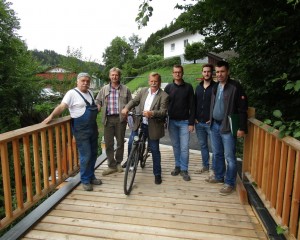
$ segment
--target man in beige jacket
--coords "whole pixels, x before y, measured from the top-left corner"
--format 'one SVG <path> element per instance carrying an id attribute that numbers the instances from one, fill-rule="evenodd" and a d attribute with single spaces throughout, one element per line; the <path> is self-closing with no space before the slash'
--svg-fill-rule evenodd
<path id="1" fill-rule="evenodd" d="M 122 115 L 126 116 L 130 110 L 134 107 L 139 106 L 138 111 L 142 113 L 143 117 L 142 123 L 142 128 L 144 132 L 148 138 L 148 144 L 150 148 L 152 154 L 153 164 L 153 172 L 155 176 L 155 184 L 161 184 L 162 180 L 161 175 L 161 156 L 159 148 L 159 139 L 164 136 L 164 129 L 165 119 L 167 115 L 168 103 L 169 96 L 165 92 L 160 89 L 161 81 L 161 76 L 157 73 L 151 73 L 149 76 L 149 87 L 144 88 L 138 93 L 136 97 L 129 102 L 122 111 Z"/>

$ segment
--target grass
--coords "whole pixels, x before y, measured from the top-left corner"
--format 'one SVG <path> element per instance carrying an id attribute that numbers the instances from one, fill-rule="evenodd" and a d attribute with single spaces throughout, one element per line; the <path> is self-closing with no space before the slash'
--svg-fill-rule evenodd
<path id="1" fill-rule="evenodd" d="M 133 92 L 140 87 L 147 87 L 148 85 L 148 77 L 151 72 L 158 72 L 162 77 L 162 82 L 167 83 L 171 82 L 173 81 L 172 74 L 172 67 L 166 67 L 162 68 L 154 69 L 152 71 L 148 71 L 138 76 L 132 80 L 128 83 L 125 85 L 131 90 L 129 91 Z M 183 65 L 184 70 L 184 74 L 183 79 L 187 82 L 192 84 L 193 88 L 197 87 L 198 82 L 196 79 L 201 77 L 202 76 L 201 71 L 202 73 L 202 64 L 186 64 L 188 65 Z"/>

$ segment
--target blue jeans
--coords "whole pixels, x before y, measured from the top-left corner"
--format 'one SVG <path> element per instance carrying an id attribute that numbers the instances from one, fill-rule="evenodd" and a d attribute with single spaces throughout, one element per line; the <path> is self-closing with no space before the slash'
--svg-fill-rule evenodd
<path id="1" fill-rule="evenodd" d="M 203 167 L 209 168 L 209 158 L 210 160 L 209 152 L 211 152 L 211 144 L 210 140 L 211 136 L 210 131 L 210 125 L 206 123 L 202 123 L 200 122 L 195 124 L 195 128 L 197 136 L 200 146 L 201 153 L 202 159 Z M 212 168 L 213 170 L 215 166 L 213 155 L 212 158 Z"/>
<path id="2" fill-rule="evenodd" d="M 138 130 L 134 131 L 131 131 L 131 132 L 128 142 L 128 157 L 130 153 L 131 152 L 133 140 L 135 136 L 138 136 Z"/>
<path id="3" fill-rule="evenodd" d="M 213 153 L 215 161 L 215 167 L 214 171 L 215 173 L 215 177 L 217 180 L 221 180 L 225 178 L 225 183 L 233 187 L 235 186 L 237 173 L 236 145 L 236 140 L 231 133 L 220 133 L 220 125 L 213 121 L 211 128 L 211 138 Z M 227 163 L 227 168 L 226 170 L 225 158 Z"/>
<path id="4" fill-rule="evenodd" d="M 188 120 L 174 120 L 170 119 L 169 122 L 169 136 L 171 140 L 174 155 L 175 159 L 175 166 L 180 168 L 183 172 L 188 170 L 189 158 L 189 145 L 190 135 L 188 127 Z"/>
<path id="5" fill-rule="evenodd" d="M 144 124 L 142 124 L 142 129 L 145 135 L 148 139 L 148 145 L 150 148 L 152 156 L 153 164 L 153 174 L 156 176 L 161 175 L 161 155 L 159 145 L 159 139 L 155 140 L 153 140 L 149 138 L 148 129 L 148 125 Z"/>

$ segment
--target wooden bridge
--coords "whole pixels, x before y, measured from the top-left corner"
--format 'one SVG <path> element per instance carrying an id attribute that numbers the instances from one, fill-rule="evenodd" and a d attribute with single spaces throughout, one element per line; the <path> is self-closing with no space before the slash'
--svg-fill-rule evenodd
<path id="1" fill-rule="evenodd" d="M 0 227 L 3 229 L 43 198 L 48 198 L 13 228 L 8 231 L 1 239 L 269 239 L 261 222 L 249 204 L 242 204 L 247 197 L 242 185 L 230 196 L 219 196 L 220 185 L 209 184 L 204 181 L 208 174 L 198 175 L 192 171 L 201 165 L 201 157 L 198 151 L 190 150 L 190 172 L 192 180 L 186 183 L 180 176 L 169 175 L 174 166 L 173 150 L 168 146 L 161 144 L 163 180 L 162 185 L 155 185 L 150 157 L 145 168 L 138 170 L 133 191 L 130 196 L 123 195 L 123 172 L 102 177 L 101 173 L 106 166 L 105 156 L 101 155 L 97 162 L 96 176 L 103 180 L 103 185 L 95 186 L 93 192 L 82 191 L 78 174 L 78 158 L 69 125 L 69 118 L 65 117 L 48 125 L 40 124 L 0 135 L 0 149 L 5 215 L 2 219 Z M 245 141 L 243 175 L 255 183 L 257 192 L 278 225 L 288 228 L 284 235 L 289 238 L 299 239 L 299 172 L 299 142 L 289 138 L 280 140 L 275 133 L 270 133 L 254 119 L 249 119 L 250 131 Z M 12 168 L 14 169 L 14 176 L 9 176 Z M 270 145 L 279 147 L 275 152 Z M 274 165 L 271 159 L 275 159 Z"/>

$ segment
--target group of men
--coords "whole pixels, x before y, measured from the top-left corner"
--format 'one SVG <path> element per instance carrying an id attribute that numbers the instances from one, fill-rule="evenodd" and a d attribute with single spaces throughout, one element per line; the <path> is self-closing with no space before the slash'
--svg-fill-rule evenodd
<path id="1" fill-rule="evenodd" d="M 220 191 L 220 195 L 228 195 L 234 190 L 237 172 L 236 147 L 236 138 L 232 135 L 228 118 L 232 114 L 238 114 L 240 121 L 237 137 L 243 137 L 247 131 L 247 98 L 240 84 L 229 77 L 229 66 L 227 62 L 221 61 L 215 65 L 216 71 L 217 83 L 212 79 L 214 66 L 209 64 L 203 65 L 202 70 L 203 79 L 196 88 L 195 93 L 192 86 L 183 80 L 184 68 L 180 65 L 173 66 L 173 83 L 169 83 L 163 91 L 161 87 L 161 76 L 155 72 L 150 74 L 148 79 L 149 87 L 142 88 L 133 99 L 130 90 L 124 85 L 120 83 L 121 70 L 115 67 L 110 70 L 109 74 L 110 82 L 101 88 L 95 100 L 89 88 L 91 77 L 86 73 L 80 73 L 77 78 L 77 87 L 68 91 L 62 101 L 43 122 L 48 123 L 55 117 L 59 115 L 68 107 L 72 120 L 72 129 L 78 146 L 81 168 L 80 172 L 83 189 L 87 191 L 93 190 L 93 185 L 99 185 L 103 182 L 94 175 L 94 167 L 97 156 L 97 142 L 98 134 L 96 118 L 98 112 L 102 110 L 102 122 L 104 126 L 104 138 L 108 163 L 108 168 L 101 172 L 103 176 L 123 171 L 121 164 L 123 160 L 124 148 L 124 140 L 127 123 L 128 112 L 133 109 L 142 114 L 141 127 L 148 138 L 148 144 L 153 158 L 153 173 L 155 177 L 155 184 L 162 184 L 161 163 L 161 155 L 159 147 L 159 141 L 165 134 L 165 123 L 168 118 L 168 126 L 169 136 L 172 144 L 175 161 L 175 166 L 170 175 L 174 176 L 181 175 L 186 182 L 191 180 L 188 170 L 189 162 L 189 146 L 190 134 L 195 128 L 200 145 L 203 162 L 203 167 L 194 172 L 199 174 L 213 170 L 214 174 L 209 176 L 206 181 L 210 183 L 225 183 Z M 209 144 L 212 146 L 212 166 L 210 166 Z M 114 151 L 114 137 L 116 141 L 116 151 Z"/>

